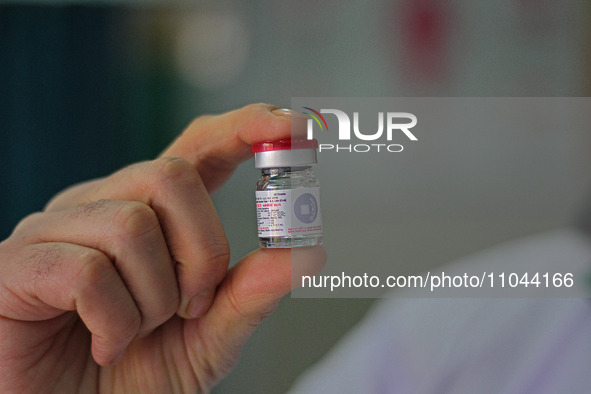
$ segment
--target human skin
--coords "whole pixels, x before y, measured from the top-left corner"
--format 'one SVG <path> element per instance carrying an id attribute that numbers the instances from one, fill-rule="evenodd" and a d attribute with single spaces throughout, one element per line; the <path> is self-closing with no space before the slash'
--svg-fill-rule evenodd
<path id="1" fill-rule="evenodd" d="M 289 137 L 293 118 L 290 113 L 266 104 L 254 104 L 222 115 L 198 117 L 156 160 L 134 164 L 106 177 L 76 185 L 60 193 L 49 202 L 43 212 L 35 213 L 22 220 L 9 238 L 0 244 L 0 392 L 36 393 L 43 392 L 206 392 L 231 369 L 244 342 L 291 288 L 291 253 L 289 249 L 259 249 L 249 254 L 228 270 L 230 251 L 225 234 L 210 197 L 230 176 L 239 163 L 249 158 L 251 143 Z M 327 259 L 322 247 L 294 249 L 299 261 L 307 262 L 297 274 L 314 275 L 320 271 Z"/>

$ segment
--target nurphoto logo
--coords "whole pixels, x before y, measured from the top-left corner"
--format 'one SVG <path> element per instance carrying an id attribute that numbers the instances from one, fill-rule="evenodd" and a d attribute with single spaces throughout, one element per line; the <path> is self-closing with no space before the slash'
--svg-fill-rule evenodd
<path id="1" fill-rule="evenodd" d="M 328 131 L 328 125 L 326 119 L 322 114 L 331 114 L 335 116 L 338 123 L 338 141 L 352 141 L 352 134 L 357 140 L 366 141 L 376 141 L 376 143 L 340 144 L 319 144 L 319 151 L 352 152 L 363 153 L 372 151 L 397 153 L 403 151 L 403 145 L 396 143 L 391 143 L 393 139 L 402 135 L 412 141 L 418 141 L 417 137 L 409 130 L 417 125 L 417 118 L 414 114 L 406 112 L 377 112 L 378 124 L 377 131 L 360 130 L 359 121 L 360 116 L 358 112 L 353 112 L 353 122 L 348 114 L 341 110 L 337 109 L 321 109 L 318 111 L 309 107 L 302 107 L 305 109 L 304 114 L 308 115 L 307 126 L 307 139 L 314 139 L 314 128 L 324 131 Z M 377 143 L 380 139 L 385 143 Z"/>

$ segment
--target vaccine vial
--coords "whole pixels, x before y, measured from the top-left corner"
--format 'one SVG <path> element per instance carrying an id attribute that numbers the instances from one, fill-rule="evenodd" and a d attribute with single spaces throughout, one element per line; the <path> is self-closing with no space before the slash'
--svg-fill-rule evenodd
<path id="1" fill-rule="evenodd" d="M 287 248 L 322 245 L 322 225 L 320 207 L 319 185 L 313 172 L 312 167 L 317 164 L 317 152 L 318 144 L 317 140 L 297 139 L 286 139 L 276 141 L 253 144 L 251 149 L 255 156 L 255 167 L 261 170 L 261 177 L 256 186 L 256 203 L 258 234 L 260 246 L 264 248 Z"/>

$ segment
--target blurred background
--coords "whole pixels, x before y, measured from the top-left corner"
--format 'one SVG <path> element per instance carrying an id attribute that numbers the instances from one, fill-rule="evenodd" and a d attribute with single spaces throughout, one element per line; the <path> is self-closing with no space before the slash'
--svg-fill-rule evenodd
<path id="1" fill-rule="evenodd" d="M 196 115 L 223 112 L 253 102 L 267 102 L 289 108 L 291 97 L 330 96 L 588 96 L 591 92 L 591 5 L 588 1 L 506 0 L 496 2 L 419 0 L 397 1 L 284 0 L 204 1 L 48 1 L 0 1 L 0 155 L 5 163 L 0 174 L 0 234 L 4 239 L 23 216 L 40 209 L 49 198 L 64 187 L 89 178 L 103 176 L 131 162 L 154 158 Z M 489 134 L 456 142 L 439 135 L 439 149 L 423 150 L 409 157 L 420 176 L 406 176 L 396 185 L 381 185 L 401 207 L 393 242 L 399 254 L 418 272 L 502 241 L 571 223 L 590 189 L 591 134 L 562 129 L 525 135 Z M 286 391 L 300 373 L 320 358 L 370 307 L 372 299 L 285 299 L 273 316 L 251 337 L 234 372 L 213 391 L 221 393 L 277 393 Z M 229 237 L 234 262 L 257 246 L 253 189 L 258 173 L 249 162 L 213 198 Z M 456 183 L 442 195 L 428 194 L 430 184 L 449 181 Z M 425 169 L 443 160 L 453 177 L 444 178 Z M 329 237 L 351 236 L 351 230 L 330 233 L 330 223 L 325 223 Z M 360 198 L 362 191 L 351 188 L 351 199 Z M 321 182 L 330 182 L 330 174 L 322 174 Z M 410 235 L 420 233 L 420 243 Z"/>

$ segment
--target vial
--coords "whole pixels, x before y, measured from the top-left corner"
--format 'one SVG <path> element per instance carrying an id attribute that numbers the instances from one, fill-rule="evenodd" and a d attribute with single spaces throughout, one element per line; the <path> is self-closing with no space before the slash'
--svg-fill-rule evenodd
<path id="1" fill-rule="evenodd" d="M 255 155 L 255 167 L 261 170 L 261 177 L 256 186 L 256 205 L 258 234 L 260 246 L 264 248 L 287 248 L 322 245 L 322 223 L 321 219 L 319 185 L 311 167 L 317 164 L 317 154 L 318 142 L 314 139 L 286 139 L 276 141 L 253 144 L 250 149 Z"/>

